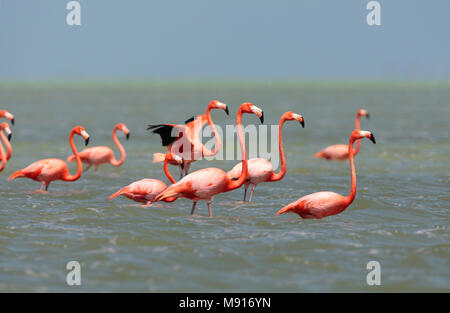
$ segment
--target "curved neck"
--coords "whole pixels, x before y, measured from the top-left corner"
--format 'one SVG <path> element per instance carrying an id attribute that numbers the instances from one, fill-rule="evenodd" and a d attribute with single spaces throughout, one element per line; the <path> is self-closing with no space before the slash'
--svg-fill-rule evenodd
<path id="1" fill-rule="evenodd" d="M 282 179 L 285 176 L 286 172 L 286 161 L 283 147 L 282 136 L 282 127 L 286 120 L 283 116 L 280 120 L 279 124 L 278 133 L 279 148 L 281 163 L 281 167 L 280 172 L 276 174 L 274 172 L 271 177 L 271 181 L 278 181 Z"/>
<path id="2" fill-rule="evenodd" d="M 77 180 L 81 177 L 82 171 L 82 163 L 80 157 L 76 148 L 73 141 L 74 130 L 70 133 L 69 141 L 73 152 L 76 159 L 77 167 L 77 171 L 75 175 L 71 175 L 68 171 L 66 174 L 64 178 L 65 181 L 73 181 Z"/>
<path id="3" fill-rule="evenodd" d="M 126 158 L 126 154 L 125 150 L 119 141 L 116 134 L 117 130 L 117 128 L 114 128 L 112 136 L 113 140 L 118 148 L 120 152 L 121 156 L 120 160 L 117 160 L 114 156 L 110 163 L 114 166 L 119 166 L 123 164 L 125 162 Z"/>
<path id="4" fill-rule="evenodd" d="M 0 171 L 1 171 L 5 168 L 7 161 L 6 155 L 4 149 L 3 150 L 3 146 L 0 142 L 0 160 L 1 162 L 0 167 Z M 2 136 L 2 140 L 5 141 L 3 138 L 5 136 Z M 1 130 L 0 133 L 2 133 L 3 134 Z"/>
<path id="5" fill-rule="evenodd" d="M 4 143 L 7 150 L 7 152 L 6 159 L 9 160 L 11 158 L 12 154 L 12 147 L 9 141 L 4 134 L 3 131 L 0 131 L 0 137 Z"/>
<path id="6" fill-rule="evenodd" d="M 170 154 L 166 154 L 166 156 L 164 162 L 164 172 L 167 177 L 172 184 L 176 183 L 176 182 L 170 173 L 168 169 L 168 155 Z"/>
<path id="7" fill-rule="evenodd" d="M 357 185 L 356 180 L 356 175 L 354 163 L 353 146 L 355 139 L 351 138 L 350 137 L 349 146 L 349 158 L 350 162 L 351 178 L 351 189 L 350 194 L 346 197 L 347 199 L 348 205 L 352 203 L 356 195 L 356 189 Z"/>
<path id="8" fill-rule="evenodd" d="M 242 185 L 246 180 L 248 174 L 248 170 L 247 157 L 244 138 L 242 127 L 242 111 L 240 108 L 239 110 L 236 117 L 238 132 L 238 136 L 241 150 L 242 164 L 242 169 L 241 174 L 238 179 L 234 181 L 230 180 L 229 179 L 228 186 L 228 191 L 236 189 L 242 186 Z"/>
<path id="9" fill-rule="evenodd" d="M 211 109 L 212 108 L 208 107 L 206 113 L 207 121 L 211 128 L 215 138 L 216 142 L 215 147 L 212 151 L 208 149 L 203 145 L 203 156 L 213 156 L 217 154 L 221 147 L 221 139 L 212 120 L 211 115 Z"/>

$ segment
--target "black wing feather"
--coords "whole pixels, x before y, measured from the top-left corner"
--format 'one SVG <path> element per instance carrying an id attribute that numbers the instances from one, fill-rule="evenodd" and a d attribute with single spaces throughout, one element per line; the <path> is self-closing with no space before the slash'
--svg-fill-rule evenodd
<path id="1" fill-rule="evenodd" d="M 163 146 L 167 146 L 174 142 L 178 137 L 173 137 L 172 135 L 172 131 L 174 127 L 169 125 L 160 124 L 158 125 L 149 125 L 147 129 L 152 131 L 152 133 L 157 134 L 161 137 Z"/>

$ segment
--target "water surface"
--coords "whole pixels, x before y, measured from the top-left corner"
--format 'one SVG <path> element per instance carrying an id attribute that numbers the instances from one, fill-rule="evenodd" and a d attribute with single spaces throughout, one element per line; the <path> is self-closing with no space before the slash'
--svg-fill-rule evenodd
<path id="1" fill-rule="evenodd" d="M 298 292 L 309 291 L 450 291 L 450 233 L 449 229 L 450 145 L 450 88 L 448 84 L 395 84 L 387 83 L 345 83 L 192 83 L 34 84 L 4 83 L 0 85 L 0 107 L 15 113 L 17 121 L 13 135 L 14 156 L 0 175 L 0 291 L 191 291 L 195 292 L 224 291 Z M 231 112 L 230 117 L 219 111 L 213 113 L 213 119 L 220 125 L 234 122 L 234 116 L 240 103 L 250 100 L 264 109 L 266 124 L 276 124 L 284 111 L 290 110 L 304 115 L 307 127 L 303 129 L 296 123 L 285 124 L 284 136 L 288 173 L 281 182 L 261 184 L 256 188 L 255 203 L 242 203 L 243 189 L 216 196 L 213 205 L 214 218 L 208 218 L 206 204 L 200 201 L 196 216 L 189 216 L 191 202 L 185 199 L 167 205 L 144 208 L 126 199 L 106 200 L 109 195 L 129 183 L 146 177 L 164 179 L 161 164 L 151 164 L 151 153 L 161 151 L 159 138 L 148 134 L 145 128 L 148 123 L 181 122 L 195 114 L 203 113 L 209 101 L 216 98 L 228 104 Z M 72 126 L 82 124 L 91 135 L 91 145 L 112 145 L 111 130 L 117 122 L 125 122 L 132 132 L 129 143 L 119 136 L 127 150 L 128 160 L 120 169 L 105 165 L 99 172 L 89 171 L 75 183 L 53 182 L 48 194 L 33 193 L 41 184 L 28 180 L 5 181 L 10 174 L 36 160 L 49 157 L 65 158 L 70 152 L 67 138 Z M 374 131 L 378 144 L 364 142 L 356 160 L 358 190 L 355 202 L 342 214 L 319 220 L 303 220 L 292 214 L 273 217 L 280 208 L 303 195 L 324 190 L 348 194 L 350 180 L 348 162 L 329 162 L 312 158 L 314 153 L 331 144 L 346 143 L 353 126 L 355 112 L 360 108 L 368 109 L 371 120 L 362 120 L 362 129 Z M 77 287 L 66 286 L 66 262 L 78 260 L 82 267 L 82 285 Z M 366 264 L 372 260 L 380 262 L 382 270 L 382 287 L 369 287 L 366 283 Z M 192 166 L 192 170 L 213 166 L 229 170 L 237 161 L 199 161 Z M 244 124 L 259 123 L 255 116 L 245 116 Z M 82 148 L 82 139 L 76 139 L 77 146 Z"/>

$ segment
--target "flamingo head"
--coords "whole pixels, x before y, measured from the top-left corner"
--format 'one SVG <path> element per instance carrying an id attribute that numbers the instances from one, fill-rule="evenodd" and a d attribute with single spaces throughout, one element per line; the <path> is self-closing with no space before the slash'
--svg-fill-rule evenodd
<path id="1" fill-rule="evenodd" d="M 261 123 L 264 123 L 264 115 L 263 110 L 259 108 L 253 104 L 249 102 L 244 102 L 240 107 L 240 111 L 243 113 L 254 114 L 260 118 Z"/>
<path id="2" fill-rule="evenodd" d="M 184 159 L 178 155 L 173 153 L 167 153 L 166 156 L 167 161 L 175 162 L 176 163 L 180 166 L 183 171 L 184 167 Z"/>
<path id="3" fill-rule="evenodd" d="M 12 133 L 10 128 L 8 124 L 9 123 L 4 122 L 0 124 L 0 131 L 4 130 L 5 131 L 7 135 L 8 141 L 12 141 L 11 140 Z"/>
<path id="4" fill-rule="evenodd" d="M 0 118 L 6 118 L 10 120 L 12 125 L 14 125 L 15 120 L 14 115 L 13 115 L 7 111 L 5 110 L 0 110 Z"/>
<path id="5" fill-rule="evenodd" d="M 89 135 L 82 126 L 78 126 L 73 129 L 73 131 L 74 133 L 84 138 L 86 147 L 88 145 L 90 136 Z"/>
<path id="6" fill-rule="evenodd" d="M 286 112 L 283 116 L 286 120 L 296 120 L 301 124 L 304 129 L 305 125 L 305 122 L 303 116 L 299 114 L 294 113 L 289 111 L 290 112 Z"/>
<path id="7" fill-rule="evenodd" d="M 214 100 L 210 102 L 208 106 L 211 109 L 220 109 L 224 110 L 227 115 L 229 115 L 228 105 L 227 107 L 227 105 L 223 103 L 218 101 L 219 100 Z"/>
<path id="8" fill-rule="evenodd" d="M 356 130 L 352 132 L 351 137 L 352 138 L 355 140 L 359 139 L 366 138 L 370 140 L 375 144 L 376 142 L 375 138 L 372 132 L 368 131 L 358 130 Z"/>
<path id="9" fill-rule="evenodd" d="M 117 124 L 115 128 L 121 131 L 125 134 L 127 140 L 129 140 L 130 135 L 130 131 L 124 123 L 121 123 Z"/>
<path id="10" fill-rule="evenodd" d="M 365 116 L 368 120 L 370 117 L 370 115 L 368 111 L 364 109 L 359 109 L 357 113 L 357 116 Z"/>

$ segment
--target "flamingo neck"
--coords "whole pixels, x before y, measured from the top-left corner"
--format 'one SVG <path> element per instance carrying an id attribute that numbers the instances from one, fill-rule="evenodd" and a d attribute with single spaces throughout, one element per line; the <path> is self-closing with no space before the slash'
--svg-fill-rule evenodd
<path id="1" fill-rule="evenodd" d="M 357 185 L 356 180 L 356 175 L 354 163 L 353 146 L 355 139 L 351 138 L 350 137 L 349 146 L 349 158 L 350 162 L 351 178 L 351 189 L 350 194 L 346 197 L 348 205 L 352 203 L 355 198 L 356 194 L 356 189 Z"/>
<path id="2" fill-rule="evenodd" d="M 76 160 L 77 166 L 77 171 L 75 175 L 71 175 L 68 171 L 63 179 L 63 180 L 68 181 L 74 181 L 78 180 L 81 176 L 82 172 L 82 163 L 79 155 L 75 145 L 73 141 L 73 137 L 75 132 L 73 129 L 72 132 L 70 134 L 69 141 Z"/>
<path id="3" fill-rule="evenodd" d="M 278 134 L 279 148 L 281 163 L 281 167 L 280 172 L 276 174 L 274 172 L 272 175 L 270 180 L 273 181 L 278 181 L 282 179 L 285 175 L 287 170 L 286 167 L 286 162 L 282 139 L 282 128 L 286 120 L 284 117 L 281 117 L 279 124 Z"/>
<path id="4" fill-rule="evenodd" d="M 0 131 L 0 136 L 5 145 L 6 149 L 7 149 L 7 153 L 6 158 L 8 160 L 11 158 L 12 154 L 12 147 L 9 141 L 4 134 L 3 131 Z"/>
<path id="5" fill-rule="evenodd" d="M 211 151 L 204 146 L 202 144 L 203 148 L 203 156 L 213 156 L 217 154 L 221 147 L 221 139 L 212 120 L 211 115 L 211 107 L 208 107 L 206 113 L 207 121 L 211 128 L 215 138 L 216 142 L 214 150 Z"/>
<path id="6" fill-rule="evenodd" d="M 1 171 L 5 168 L 7 161 L 6 155 L 2 144 L 0 142 L 0 160 L 1 162 L 0 167 L 0 171 Z M 5 141 L 3 138 L 4 136 L 1 130 L 0 132 L 3 136 L 2 135 L 2 140 Z"/>
<path id="7" fill-rule="evenodd" d="M 112 166 L 120 166 L 125 162 L 126 158 L 126 154 L 125 150 L 118 139 L 116 133 L 118 129 L 115 127 L 113 131 L 112 137 L 114 142 L 118 148 L 120 152 L 121 156 L 120 160 L 117 160 L 114 155 L 113 158 L 110 163 L 111 163 Z"/>
<path id="8" fill-rule="evenodd" d="M 245 182 L 248 175 L 248 170 L 247 157 L 244 138 L 242 127 L 242 112 L 241 108 L 240 108 L 237 114 L 236 120 L 237 122 L 238 134 L 241 151 L 242 161 L 242 169 L 241 174 L 238 179 L 234 181 L 230 180 L 229 179 L 228 186 L 228 191 L 236 189 L 242 186 L 243 183 Z"/>
<path id="9" fill-rule="evenodd" d="M 170 154 L 166 154 L 166 156 L 164 162 L 164 172 L 167 177 L 172 184 L 176 183 L 175 179 L 172 176 L 168 169 L 168 155 Z"/>

